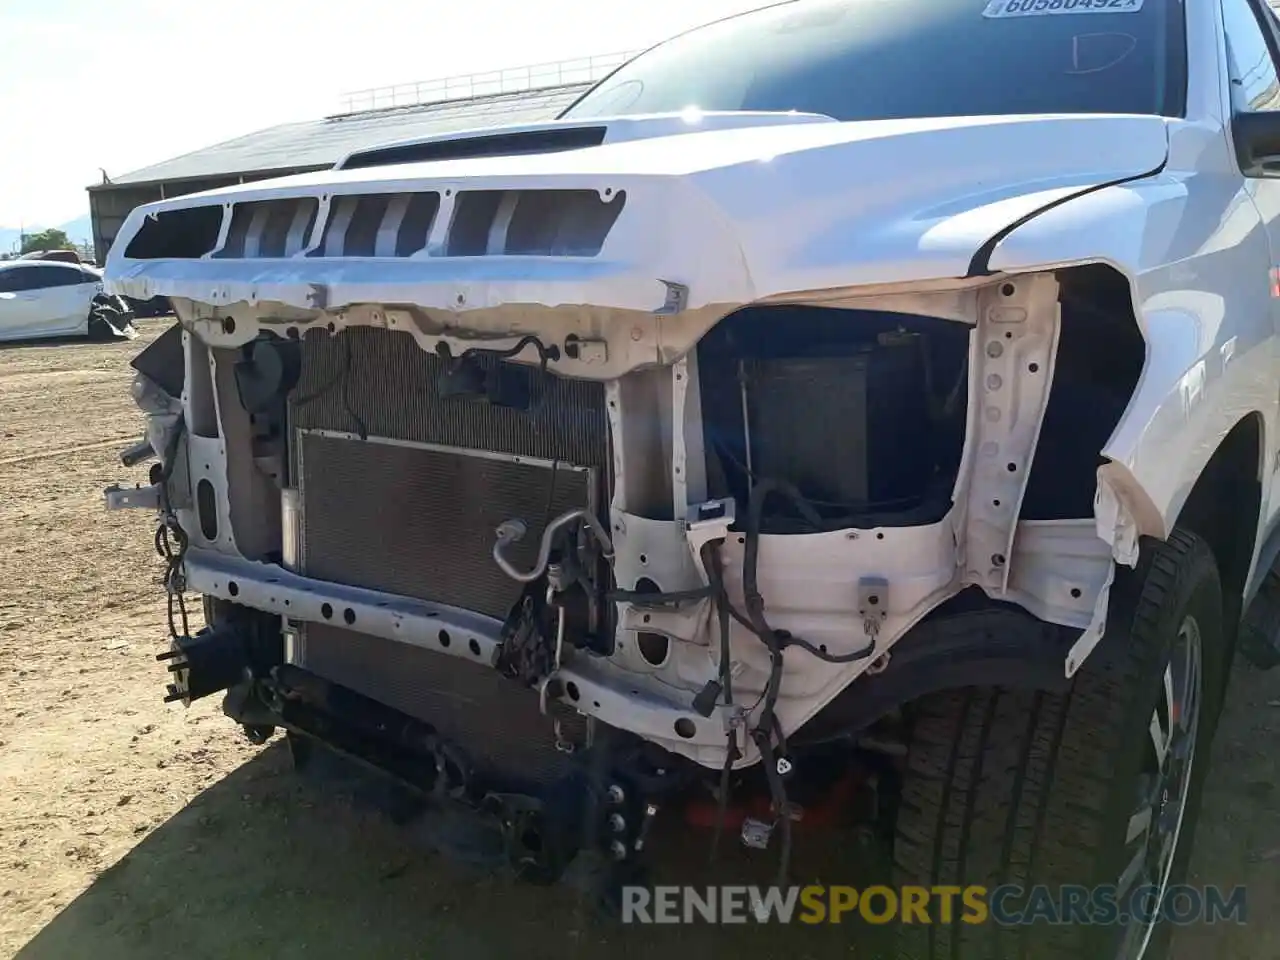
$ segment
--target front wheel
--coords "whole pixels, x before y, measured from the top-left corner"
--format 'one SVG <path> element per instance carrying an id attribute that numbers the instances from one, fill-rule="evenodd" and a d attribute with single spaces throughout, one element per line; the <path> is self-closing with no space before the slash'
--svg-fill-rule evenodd
<path id="1" fill-rule="evenodd" d="M 1177 530 L 1166 543 L 1149 543 L 1136 571 L 1122 571 L 1113 590 L 1107 635 L 1064 693 L 978 688 L 945 692 L 918 703 L 896 826 L 894 853 L 899 883 L 926 887 L 984 885 L 992 913 L 983 924 L 904 924 L 899 935 L 902 960 L 972 960 L 1018 956 L 1046 960 L 1155 960 L 1165 954 L 1169 924 L 1158 920 L 1165 893 L 1185 875 L 1224 673 L 1221 588 L 1214 559 L 1203 540 Z"/>

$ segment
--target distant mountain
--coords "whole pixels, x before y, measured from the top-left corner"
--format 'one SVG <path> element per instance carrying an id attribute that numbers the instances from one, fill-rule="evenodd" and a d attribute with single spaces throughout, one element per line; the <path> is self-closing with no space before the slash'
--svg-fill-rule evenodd
<path id="1" fill-rule="evenodd" d="M 92 242 L 92 228 L 90 216 L 86 214 L 73 220 L 61 224 L 57 227 L 63 230 L 73 242 Z"/>
<path id="2" fill-rule="evenodd" d="M 92 241 L 92 231 L 91 220 L 88 214 L 70 221 L 55 225 L 57 229 L 63 230 L 73 242 L 87 243 Z M 0 253 L 8 253 L 18 248 L 23 230 L 27 233 L 34 233 L 46 228 L 38 225 L 28 225 L 24 228 L 0 226 Z"/>

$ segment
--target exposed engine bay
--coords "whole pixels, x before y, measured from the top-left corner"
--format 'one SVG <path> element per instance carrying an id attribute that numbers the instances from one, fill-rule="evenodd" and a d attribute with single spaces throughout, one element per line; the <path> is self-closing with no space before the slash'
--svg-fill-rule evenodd
<path id="1" fill-rule="evenodd" d="M 857 677 L 885 673 L 897 642 L 952 600 L 1019 605 L 1023 622 L 1062 631 L 1045 649 L 1066 678 L 1073 652 L 1100 630 L 1114 560 L 1092 517 L 1019 518 L 1052 380 L 1061 311 L 1057 279 L 1039 275 L 932 292 L 883 295 L 847 304 L 765 304 L 715 316 L 654 317 L 658 332 L 615 322 L 596 335 L 580 315 L 538 323 L 538 332 L 436 329 L 412 308 L 369 307 L 330 312 L 179 303 L 181 324 L 137 358 L 136 398 L 151 416 L 147 447 L 162 452 L 149 488 L 108 491 L 112 505 L 159 507 L 158 549 L 168 560 L 171 606 L 170 699 L 186 701 L 227 689 L 227 711 L 252 731 L 281 724 L 336 739 L 376 731 L 348 752 L 413 780 L 421 765 L 386 755 L 386 730 L 400 730 L 397 750 L 427 750 L 432 792 L 530 797 L 573 780 L 602 737 L 627 744 L 627 774 L 608 775 L 618 794 L 652 796 L 622 782 L 757 767 L 777 810 L 799 753 L 861 730 Z M 208 627 L 193 635 L 180 599 L 183 587 L 205 594 Z M 637 346 L 662 339 L 667 362 L 636 362 Z M 644 822 L 643 805 L 625 818 L 633 828 Z"/>

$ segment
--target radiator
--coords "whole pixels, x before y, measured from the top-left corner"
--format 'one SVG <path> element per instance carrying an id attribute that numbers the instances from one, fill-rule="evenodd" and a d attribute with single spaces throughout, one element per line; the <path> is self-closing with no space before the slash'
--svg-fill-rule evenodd
<path id="1" fill-rule="evenodd" d="M 314 333 L 303 342 L 301 379 L 290 398 L 291 466 L 301 499 L 301 572 L 317 578 L 460 607 L 502 619 L 522 592 L 491 560 L 496 526 L 515 517 L 528 524 L 527 538 L 508 554 L 522 567 L 532 564 L 546 521 L 569 508 L 604 504 L 609 453 L 603 384 L 554 378 L 527 367 L 530 392 L 542 400 L 533 414 L 481 403 L 440 400 L 435 390 L 444 362 L 420 349 L 408 334 L 373 328 L 352 328 L 334 337 Z M 483 665 L 334 627 L 310 624 L 302 631 L 298 665 L 430 723 L 455 740 L 478 764 L 540 781 L 562 770 L 567 756 L 556 750 L 551 720 L 539 714 L 536 694 Z M 566 734 L 581 734 L 581 720 L 575 717 L 561 721 Z"/>
<path id="2" fill-rule="evenodd" d="M 534 784 L 546 783 L 568 772 L 571 756 L 556 748 L 555 718 L 559 718 L 562 736 L 577 743 L 583 741 L 585 720 L 575 711 L 554 703 L 548 716 L 540 715 L 536 691 L 521 687 L 483 665 L 409 645 L 327 625 L 310 624 L 301 639 L 303 667 L 430 724 L 464 752 L 479 774 L 506 779 L 513 777 Z"/>
<path id="3" fill-rule="evenodd" d="M 594 471 L 515 460 L 506 455 L 484 456 L 460 449 L 391 442 L 378 437 L 364 440 L 300 431 L 297 438 L 302 521 L 301 567 L 309 576 L 455 606 L 503 619 L 520 596 L 522 586 L 505 575 L 491 557 L 495 529 L 502 521 L 517 517 L 529 524 L 529 534 L 507 554 L 522 567 L 531 566 L 537 555 L 540 536 L 547 520 L 571 508 L 593 505 Z"/>

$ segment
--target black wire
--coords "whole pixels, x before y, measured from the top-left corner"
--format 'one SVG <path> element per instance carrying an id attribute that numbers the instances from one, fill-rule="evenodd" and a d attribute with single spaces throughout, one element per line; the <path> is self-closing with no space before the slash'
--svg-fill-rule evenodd
<path id="1" fill-rule="evenodd" d="M 773 739 L 775 728 L 772 723 L 767 731 L 761 724 L 753 730 L 752 737 L 761 753 L 772 802 L 780 822 L 782 838 L 782 846 L 780 855 L 777 884 L 781 887 L 787 885 L 792 846 L 792 826 L 789 803 L 778 766 L 778 755 L 774 749 Z"/>
<path id="2" fill-rule="evenodd" d="M 326 394 L 340 382 L 345 373 L 345 364 L 343 364 L 323 385 L 309 394 L 305 394 L 294 398 L 292 402 L 296 406 L 300 407 L 308 405 Z"/>
<path id="3" fill-rule="evenodd" d="M 357 434 L 362 441 L 368 440 L 368 432 L 365 422 L 355 411 L 350 399 L 350 375 L 353 363 L 350 340 L 345 331 L 342 339 L 344 344 L 345 356 L 344 368 L 341 377 L 341 400 L 344 411 L 355 423 Z"/>
<path id="4" fill-rule="evenodd" d="M 794 646 L 804 650 L 816 658 L 828 663 L 839 664 L 854 662 L 870 657 L 874 651 L 874 643 L 868 645 L 846 654 L 833 654 L 815 645 L 809 641 L 789 633 L 775 631 L 773 635 L 782 649 Z M 728 611 L 731 617 L 738 623 L 754 633 L 755 627 L 740 610 L 730 604 Z"/>
<path id="5" fill-rule="evenodd" d="M 722 560 L 719 553 L 719 542 L 710 542 L 703 546 L 701 552 L 704 565 L 708 572 L 711 583 L 708 588 L 714 593 L 716 602 L 720 643 L 719 675 L 725 706 L 733 706 L 733 701 L 729 617 L 729 604 L 727 592 L 724 586 Z"/>
<path id="6" fill-rule="evenodd" d="M 919 496 L 880 500 L 868 500 L 856 502 L 830 501 L 802 495 L 796 490 L 795 495 L 799 500 L 810 507 L 809 513 L 801 514 L 820 531 L 830 530 L 849 519 L 913 506 L 920 500 Z M 712 444 L 737 470 L 753 484 L 762 478 L 737 457 L 724 439 L 713 437 Z M 856 510 L 847 516 L 822 519 L 812 507 L 820 507 L 847 511 Z M 811 517 L 819 518 L 815 524 Z"/>
<path id="7" fill-rule="evenodd" d="M 616 590 L 606 593 L 605 598 L 607 602 L 628 602 L 638 606 L 668 606 L 707 598 L 714 595 L 714 589 L 711 585 L 698 588 L 679 591 L 649 593 L 625 590 Z"/>
<path id="8" fill-rule="evenodd" d="M 731 730 L 728 735 L 725 759 L 721 769 L 716 811 L 716 817 L 709 857 L 710 862 L 714 863 L 717 859 L 726 821 L 731 774 L 733 765 L 740 756 L 737 744 L 736 731 Z"/>
<path id="9" fill-rule="evenodd" d="M 525 335 L 512 347 L 502 350 L 480 347 L 471 347 L 463 351 L 455 361 L 446 343 L 441 342 L 437 347 L 437 354 L 449 364 L 455 364 L 474 356 L 493 362 L 499 362 L 513 358 L 530 345 L 534 345 L 539 357 L 539 376 L 537 380 L 538 389 L 529 410 L 523 411 L 530 419 L 535 419 L 544 409 L 547 398 L 557 381 L 547 375 L 548 362 L 552 360 L 559 360 L 561 352 L 558 346 L 554 344 L 546 345 L 535 335 Z"/>
<path id="10" fill-rule="evenodd" d="M 473 347 L 464 350 L 458 359 L 464 359 L 470 356 L 479 354 L 498 360 L 512 359 L 532 343 L 538 352 L 544 371 L 548 360 L 558 360 L 560 356 L 559 347 L 554 344 L 549 346 L 544 344 L 540 338 L 535 335 L 525 335 L 515 345 L 507 349 L 499 350 L 489 348 Z"/>
<path id="11" fill-rule="evenodd" d="M 336 386 L 342 386 L 339 398 L 344 412 L 354 423 L 357 435 L 363 441 L 368 439 L 368 431 L 365 422 L 355 410 L 350 399 L 350 375 L 353 364 L 353 358 L 349 332 L 344 329 L 334 338 L 342 343 L 343 355 L 340 367 L 336 373 L 320 387 L 311 393 L 293 399 L 293 404 L 296 408 L 308 405 L 328 393 Z"/>
<path id="12" fill-rule="evenodd" d="M 186 428 L 185 417 L 178 417 L 166 448 L 159 481 L 159 493 L 163 517 L 156 531 L 155 542 L 157 552 L 165 559 L 166 617 L 172 639 L 191 634 L 184 594 L 186 585 L 181 571 L 189 541 L 185 532 L 177 522 L 169 498 L 168 485 L 174 473 L 179 445 Z M 178 634 L 175 608 L 180 617 L 183 632 Z M 177 551 L 170 540 L 177 540 Z"/>
<path id="13" fill-rule="evenodd" d="M 791 853 L 791 831 L 790 812 L 785 789 L 778 766 L 780 755 L 774 750 L 774 737 L 780 738 L 781 728 L 774 711 L 780 691 L 784 662 L 779 636 L 765 620 L 763 599 L 758 588 L 758 558 L 760 531 L 764 504 L 769 495 L 782 495 L 793 501 L 803 516 L 812 511 L 794 486 L 783 481 L 766 477 L 753 487 L 749 502 L 743 566 L 743 589 L 747 624 L 769 651 L 770 670 L 758 723 L 751 734 L 761 753 L 772 801 L 782 829 L 782 850 L 779 867 L 779 885 L 785 885 Z"/>
<path id="14" fill-rule="evenodd" d="M 730 635 L 729 630 L 729 602 L 723 579 L 723 568 L 719 550 L 721 541 L 705 543 L 700 552 L 710 583 L 708 587 L 715 599 L 719 627 L 720 643 L 719 677 L 724 705 L 731 707 L 733 703 Z M 731 727 L 728 733 L 725 759 L 721 770 L 714 833 L 709 857 L 714 864 L 717 857 L 726 819 L 731 772 L 734 763 L 739 757 L 736 729 Z"/>

